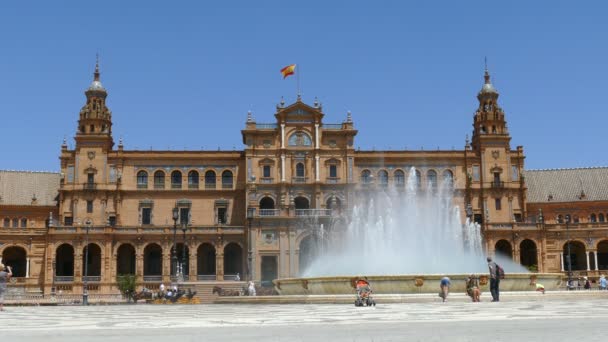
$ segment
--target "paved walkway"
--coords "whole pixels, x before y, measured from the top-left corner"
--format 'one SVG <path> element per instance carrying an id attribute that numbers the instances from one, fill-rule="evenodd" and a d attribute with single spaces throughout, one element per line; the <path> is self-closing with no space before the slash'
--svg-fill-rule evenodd
<path id="1" fill-rule="evenodd" d="M 9 341 L 87 341 L 117 341 L 122 340 L 165 341 L 181 335 L 181 341 L 199 340 L 238 341 L 244 340 L 297 341 L 323 340 L 344 341 L 370 341 L 399 340 L 418 340 L 431 341 L 445 339 L 452 341 L 505 341 L 527 339 L 533 341 L 547 340 L 562 341 L 570 333 L 575 340 L 593 341 L 608 324 L 608 297 L 601 296 L 593 299 L 568 297 L 564 299 L 538 297 L 533 301 L 517 301 L 469 303 L 457 302 L 439 303 L 384 304 L 369 308 L 358 308 L 351 305 L 322 304 L 318 305 L 252 305 L 248 304 L 184 305 L 148 305 L 29 307 L 10 307 L 0 314 L 1 336 Z M 501 331 L 502 336 L 488 337 L 496 331 Z"/>

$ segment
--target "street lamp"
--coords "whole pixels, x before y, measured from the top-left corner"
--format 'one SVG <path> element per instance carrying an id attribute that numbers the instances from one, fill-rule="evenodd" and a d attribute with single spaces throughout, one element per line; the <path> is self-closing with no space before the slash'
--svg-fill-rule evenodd
<path id="1" fill-rule="evenodd" d="M 180 274 L 182 275 L 182 281 L 184 280 L 183 278 L 185 274 L 184 273 L 184 267 L 186 263 L 186 252 L 185 254 L 186 248 L 186 232 L 188 228 L 187 225 L 188 224 L 186 220 L 182 220 L 182 225 L 183 239 L 182 254 L 182 258 L 180 270 Z"/>
<path id="2" fill-rule="evenodd" d="M 88 265 L 89 257 L 88 259 L 89 251 L 89 229 L 92 223 L 90 219 L 85 220 L 85 229 L 86 227 L 85 234 L 85 261 L 84 270 L 83 293 L 83 305 L 86 306 L 88 305 Z"/>
<path id="3" fill-rule="evenodd" d="M 247 280 L 253 280 L 253 268 L 252 261 L 253 255 L 252 249 L 253 241 L 253 235 L 251 231 L 253 218 L 254 218 L 256 209 L 255 207 L 247 207 L 247 219 L 249 227 L 248 226 L 247 237 L 248 251 L 247 274 Z"/>
<path id="4" fill-rule="evenodd" d="M 566 260 L 567 260 L 568 274 L 568 280 L 567 284 L 569 290 L 571 285 L 571 270 L 572 272 L 571 265 L 571 257 L 570 238 L 569 231 L 570 215 L 566 215 L 565 218 L 566 227 L 567 249 L 568 254 Z"/>
<path id="5" fill-rule="evenodd" d="M 177 273 L 177 257 L 176 242 L 177 222 L 177 221 L 179 217 L 179 210 L 176 205 L 172 210 L 172 216 L 174 223 L 173 229 L 174 231 L 174 235 L 172 253 L 172 263 L 174 270 L 175 273 Z"/>

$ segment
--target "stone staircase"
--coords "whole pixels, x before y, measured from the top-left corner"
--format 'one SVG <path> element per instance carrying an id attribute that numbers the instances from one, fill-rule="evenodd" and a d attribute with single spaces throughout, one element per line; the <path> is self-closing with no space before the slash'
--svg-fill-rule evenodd
<path id="1" fill-rule="evenodd" d="M 236 290 L 241 291 L 242 296 L 242 290 L 246 285 L 246 281 L 201 281 L 197 282 L 185 282 L 179 285 L 185 289 L 189 289 L 197 292 L 195 298 L 199 298 L 201 303 L 211 303 L 215 301 L 219 296 L 216 294 L 212 294 L 212 290 L 214 286 L 218 286 L 225 290 Z"/>

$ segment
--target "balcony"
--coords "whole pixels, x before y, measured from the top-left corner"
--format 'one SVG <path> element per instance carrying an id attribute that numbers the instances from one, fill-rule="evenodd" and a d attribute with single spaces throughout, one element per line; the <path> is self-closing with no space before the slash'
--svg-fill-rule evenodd
<path id="1" fill-rule="evenodd" d="M 323 124 L 322 128 L 326 130 L 338 130 L 342 129 L 342 124 Z"/>
<path id="2" fill-rule="evenodd" d="M 74 281 L 74 277 L 72 276 L 55 276 L 55 277 L 54 281 L 57 283 L 65 283 L 72 282 Z"/>
<path id="3" fill-rule="evenodd" d="M 148 188 L 148 184 L 146 183 L 138 183 L 137 185 L 137 189 L 146 189 Z"/>
<path id="4" fill-rule="evenodd" d="M 260 179 L 260 183 L 263 184 L 270 184 L 274 183 L 274 178 L 268 177 L 264 177 Z"/>
<path id="5" fill-rule="evenodd" d="M 231 182 L 229 183 L 222 183 L 222 189 L 232 189 L 233 187 L 233 183 Z"/>
<path id="6" fill-rule="evenodd" d="M 332 210 L 330 209 L 295 209 L 295 216 L 298 217 L 306 217 L 325 216 L 327 217 L 332 215 Z"/>
<path id="7" fill-rule="evenodd" d="M 279 216 L 280 214 L 280 209 L 259 209 L 258 212 L 258 216 L 261 217 L 270 217 Z"/>
<path id="8" fill-rule="evenodd" d="M 292 183 L 300 184 L 304 184 L 307 183 L 308 179 L 307 177 L 293 177 L 292 179 Z"/>
<path id="9" fill-rule="evenodd" d="M 143 278 L 144 282 L 161 282 L 162 280 L 162 275 L 144 275 Z"/>
<path id="10" fill-rule="evenodd" d="M 189 183 L 188 185 L 188 189 L 199 189 L 199 183 Z"/>
<path id="11" fill-rule="evenodd" d="M 165 184 L 163 183 L 154 183 L 154 189 L 163 189 L 165 188 Z"/>
<path id="12" fill-rule="evenodd" d="M 100 282 L 101 280 L 101 276 L 83 276 L 82 279 L 83 281 L 92 282 Z"/>
<path id="13" fill-rule="evenodd" d="M 326 184 L 336 184 L 340 183 L 340 178 L 338 177 L 327 177 L 326 180 Z"/>
<path id="14" fill-rule="evenodd" d="M 172 183 L 171 186 L 172 189 L 180 189 L 182 188 L 182 184 L 180 183 Z"/>
<path id="15" fill-rule="evenodd" d="M 214 274 L 212 275 L 197 275 L 197 280 L 202 281 L 215 281 L 216 279 L 216 275 Z"/>
<path id="16" fill-rule="evenodd" d="M 216 189 L 216 183 L 205 183 L 205 189 Z"/>
<path id="17" fill-rule="evenodd" d="M 505 182 L 503 181 L 494 181 L 490 183 L 491 187 L 491 188 L 496 189 L 501 189 L 505 187 Z"/>
<path id="18" fill-rule="evenodd" d="M 86 190 L 96 190 L 96 184 L 94 183 L 84 183 L 83 185 L 83 189 Z"/>

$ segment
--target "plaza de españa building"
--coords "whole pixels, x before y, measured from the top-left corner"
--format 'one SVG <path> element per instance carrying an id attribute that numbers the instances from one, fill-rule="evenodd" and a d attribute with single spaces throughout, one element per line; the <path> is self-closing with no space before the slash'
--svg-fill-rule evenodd
<path id="1" fill-rule="evenodd" d="M 112 113 L 106 104 L 107 94 L 96 66 L 93 82 L 85 92 L 86 101 L 79 114 L 74 149 L 69 149 L 65 140 L 60 150 L 60 173 L 0 171 L 0 253 L 2 262 L 13 266 L 16 287 L 31 292 L 60 290 L 64 293 L 81 294 L 85 273 L 90 293 L 117 293 L 116 276 L 133 273 L 140 284 L 153 289 L 173 281 L 223 283 L 252 279 L 265 285 L 277 278 L 297 277 L 308 264 L 316 241 L 310 223 L 330 228 L 347 224 L 353 201 L 371 191 L 403 191 L 412 171 L 419 191 L 432 191 L 439 186 L 453 186 L 454 202 L 460 209 L 463 222 L 467 217 L 480 224 L 486 253 L 506 255 L 534 272 L 564 272 L 567 259 L 576 273 L 596 278 L 608 268 L 608 168 L 592 168 L 547 170 L 524 170 L 524 147 L 512 147 L 505 113 L 498 102 L 499 96 L 486 70 L 472 122 L 474 132 L 461 150 L 355 150 L 354 143 L 358 131 L 349 112 L 341 123 L 326 123 L 321 103 L 306 104 L 299 96 L 293 104 L 279 103 L 271 123 L 259 123 L 249 113 L 242 134 L 243 150 L 231 151 L 128 150 L 112 136 Z M 570 240 L 570 257 L 565 247 Z"/>

